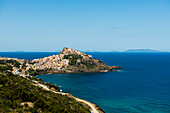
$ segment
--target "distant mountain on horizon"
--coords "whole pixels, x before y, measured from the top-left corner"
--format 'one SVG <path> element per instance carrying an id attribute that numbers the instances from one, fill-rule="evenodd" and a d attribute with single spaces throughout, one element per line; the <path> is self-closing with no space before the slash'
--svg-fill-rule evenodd
<path id="1" fill-rule="evenodd" d="M 130 49 L 128 50 L 124 51 L 126 52 L 161 52 L 161 51 L 149 49 Z"/>

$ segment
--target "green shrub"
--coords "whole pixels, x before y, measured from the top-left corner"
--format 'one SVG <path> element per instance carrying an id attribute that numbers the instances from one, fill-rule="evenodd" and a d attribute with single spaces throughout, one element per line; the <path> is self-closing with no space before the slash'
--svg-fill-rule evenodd
<path id="1" fill-rule="evenodd" d="M 77 55 L 74 54 L 70 55 L 66 55 L 65 54 L 64 59 L 69 59 L 69 65 L 73 66 L 76 65 L 77 61 L 77 59 L 81 59 L 84 58 L 80 55 Z"/>
<path id="2" fill-rule="evenodd" d="M 14 66 L 19 68 L 21 64 L 20 63 L 16 61 L 14 64 Z"/>

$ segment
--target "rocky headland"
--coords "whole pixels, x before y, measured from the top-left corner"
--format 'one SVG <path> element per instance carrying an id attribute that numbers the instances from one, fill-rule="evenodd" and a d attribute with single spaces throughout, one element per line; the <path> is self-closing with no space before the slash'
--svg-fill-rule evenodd
<path id="1" fill-rule="evenodd" d="M 46 57 L 38 59 L 31 60 L 27 60 L 14 58 L 10 58 L 0 57 L 0 60 L 8 60 L 8 64 L 12 66 L 13 68 L 13 73 L 15 74 L 19 74 L 27 76 L 28 75 L 39 75 L 44 74 L 63 73 L 78 73 L 97 72 L 102 72 L 117 71 L 117 69 L 122 69 L 121 67 L 117 66 L 109 66 L 103 63 L 103 62 L 104 61 L 93 58 L 92 55 L 88 55 L 85 53 L 80 52 L 77 50 L 71 49 L 64 47 L 62 51 L 59 54 Z"/>

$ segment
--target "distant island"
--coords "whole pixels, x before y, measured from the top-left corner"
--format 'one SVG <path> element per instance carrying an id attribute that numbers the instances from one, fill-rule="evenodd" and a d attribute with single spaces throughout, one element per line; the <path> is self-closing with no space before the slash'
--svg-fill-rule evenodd
<path id="1" fill-rule="evenodd" d="M 160 52 L 160 51 L 149 49 L 130 49 L 128 50 L 124 51 L 126 52 Z"/>

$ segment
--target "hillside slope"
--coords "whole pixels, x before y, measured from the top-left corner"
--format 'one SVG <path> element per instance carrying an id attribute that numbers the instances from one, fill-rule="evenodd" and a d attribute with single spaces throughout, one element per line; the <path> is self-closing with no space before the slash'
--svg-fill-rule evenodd
<path id="1" fill-rule="evenodd" d="M 44 112 L 51 112 L 55 113 L 60 112 L 76 112 L 89 113 L 90 111 L 88 106 L 82 104 L 67 96 L 65 96 L 48 91 L 45 90 L 40 87 L 35 86 L 35 84 L 31 81 L 38 80 L 42 84 L 46 84 L 48 87 L 51 86 L 57 91 L 57 86 L 51 84 L 45 83 L 42 81 L 34 77 L 24 77 L 26 78 L 17 75 L 13 75 L 10 71 L 12 71 L 12 67 L 8 65 L 3 63 L 4 64 L 0 64 L 0 112 L 39 112 L 37 113 Z"/>

